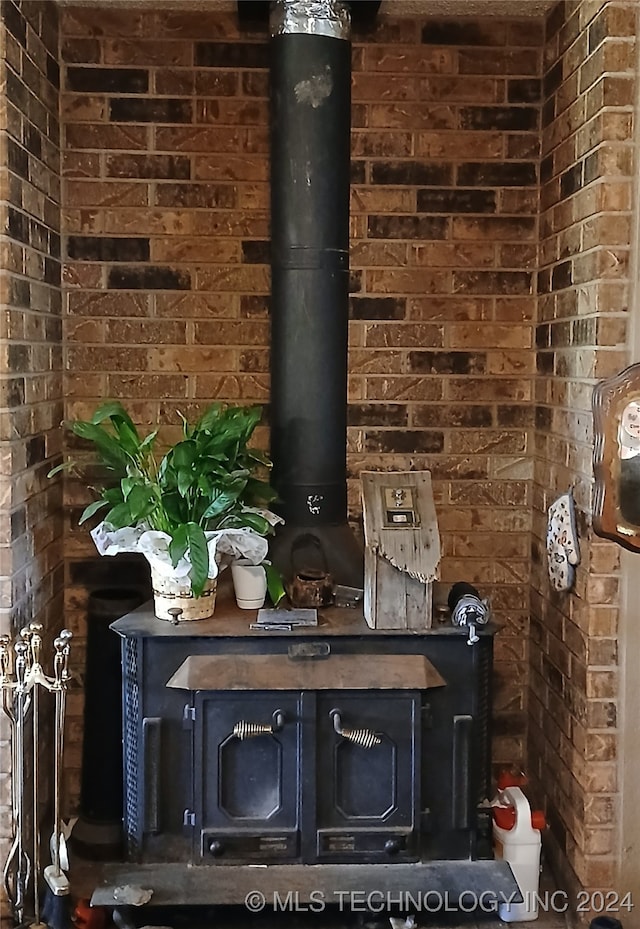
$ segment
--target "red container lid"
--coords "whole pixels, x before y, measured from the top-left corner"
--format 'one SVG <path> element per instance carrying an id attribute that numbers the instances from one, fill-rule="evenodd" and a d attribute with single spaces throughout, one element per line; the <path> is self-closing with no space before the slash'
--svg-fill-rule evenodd
<path id="1" fill-rule="evenodd" d="M 514 807 L 510 806 L 493 806 L 492 811 L 494 820 L 497 826 L 502 829 L 508 831 L 514 828 L 516 821 L 516 812 Z M 544 829 L 546 825 L 546 818 L 543 810 L 535 810 L 531 812 L 531 824 L 532 828 L 540 831 Z"/>

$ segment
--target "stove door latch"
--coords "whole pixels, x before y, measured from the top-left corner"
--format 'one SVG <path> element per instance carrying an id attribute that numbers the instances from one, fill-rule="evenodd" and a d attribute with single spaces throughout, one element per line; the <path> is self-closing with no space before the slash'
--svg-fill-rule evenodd
<path id="1" fill-rule="evenodd" d="M 256 723 L 245 720 L 240 720 L 234 724 L 233 731 L 233 736 L 241 740 L 255 737 L 263 735 L 271 735 L 282 730 L 285 722 L 285 713 L 280 709 L 276 709 L 272 715 L 272 723 L 268 724 Z"/>
<path id="2" fill-rule="evenodd" d="M 381 744 L 382 740 L 379 735 L 367 728 L 354 728 L 344 727 L 342 723 L 342 713 L 340 709 L 334 708 L 328 713 L 332 717 L 334 732 L 346 740 L 358 745 L 363 748 L 370 749 L 377 745 Z"/>

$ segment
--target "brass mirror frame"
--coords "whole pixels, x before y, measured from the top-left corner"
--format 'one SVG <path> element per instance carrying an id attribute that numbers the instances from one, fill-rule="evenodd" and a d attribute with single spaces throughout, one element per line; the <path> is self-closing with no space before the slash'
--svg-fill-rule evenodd
<path id="1" fill-rule="evenodd" d="M 617 542 L 624 547 L 633 551 L 640 551 L 640 515 L 636 524 L 628 519 L 629 513 L 625 516 L 621 505 L 622 449 L 620 435 L 623 413 L 630 403 L 640 404 L 640 362 L 628 367 L 616 375 L 599 382 L 594 388 L 592 402 L 594 425 L 593 469 L 595 477 L 593 527 L 597 535 Z M 637 467 L 640 476 L 640 444 L 637 453 L 630 457 L 638 458 Z M 638 500 L 638 510 L 640 514 L 640 479 L 637 486 Z"/>

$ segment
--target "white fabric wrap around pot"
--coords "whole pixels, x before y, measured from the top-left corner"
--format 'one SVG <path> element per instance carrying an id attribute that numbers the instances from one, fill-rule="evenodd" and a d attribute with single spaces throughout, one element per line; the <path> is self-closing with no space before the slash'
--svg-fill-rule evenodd
<path id="1" fill-rule="evenodd" d="M 191 563 L 186 553 L 174 567 L 169 554 L 170 535 L 159 531 L 146 529 L 142 526 L 117 529 L 109 529 L 103 522 L 90 532 L 99 554 L 112 556 L 123 552 L 143 554 L 157 575 L 169 578 L 188 578 L 191 570 Z M 209 578 L 217 578 L 221 566 L 235 560 L 241 559 L 250 564 L 261 564 L 267 555 L 268 545 L 267 539 L 250 529 L 225 529 L 205 533 L 209 554 Z"/>

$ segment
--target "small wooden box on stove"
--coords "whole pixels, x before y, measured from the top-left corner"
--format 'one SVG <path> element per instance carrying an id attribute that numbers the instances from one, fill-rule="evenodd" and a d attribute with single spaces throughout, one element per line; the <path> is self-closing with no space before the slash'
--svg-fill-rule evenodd
<path id="1" fill-rule="evenodd" d="M 440 541 L 429 471 L 405 472 L 361 472 L 365 545 L 364 612 L 365 620 L 371 628 L 388 629 L 424 629 L 432 626 L 432 585 L 437 578 L 440 559 Z"/>

